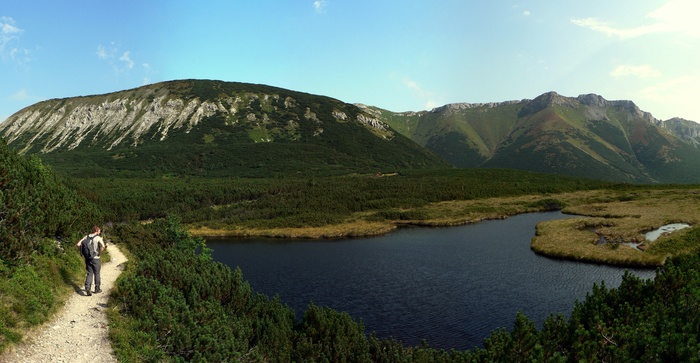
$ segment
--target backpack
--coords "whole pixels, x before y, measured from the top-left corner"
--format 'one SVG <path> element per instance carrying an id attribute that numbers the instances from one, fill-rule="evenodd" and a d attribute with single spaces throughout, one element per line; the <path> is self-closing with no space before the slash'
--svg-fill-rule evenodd
<path id="1" fill-rule="evenodd" d="M 93 236 L 87 235 L 86 237 L 81 245 L 81 252 L 82 256 L 86 259 L 92 259 L 98 255 L 96 247 L 96 243 L 94 241 L 95 236 Z"/>

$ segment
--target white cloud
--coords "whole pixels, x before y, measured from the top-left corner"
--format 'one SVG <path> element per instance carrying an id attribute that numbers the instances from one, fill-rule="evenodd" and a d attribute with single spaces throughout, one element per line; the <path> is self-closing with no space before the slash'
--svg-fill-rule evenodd
<path id="1" fill-rule="evenodd" d="M 327 1 L 325 0 L 317 0 L 313 2 L 313 6 L 317 14 L 318 13 L 322 13 L 324 12 L 327 5 Z"/>
<path id="2" fill-rule="evenodd" d="M 0 18 L 0 57 L 4 58 L 8 57 L 21 63 L 28 62 L 30 50 L 19 47 L 9 47 L 14 42 L 19 41 L 20 35 L 24 30 L 17 27 L 14 18 L 4 16 Z M 24 58 L 19 56 L 24 55 Z"/>
<path id="3" fill-rule="evenodd" d="M 110 60 L 114 58 L 118 52 L 118 46 L 116 43 L 112 42 L 107 46 L 100 44 L 97 48 L 96 55 L 97 55 L 99 59 L 106 60 Z"/>
<path id="4" fill-rule="evenodd" d="M 678 77 L 665 80 L 644 88 L 639 91 L 640 98 L 647 100 L 651 104 L 657 105 L 654 109 L 660 111 L 658 117 L 665 119 L 673 117 L 680 117 L 700 122 L 700 109 L 697 108 L 697 95 L 700 94 L 700 74 L 695 73 L 685 75 Z"/>
<path id="5" fill-rule="evenodd" d="M 592 30 L 597 31 L 609 36 L 614 36 L 623 39 L 633 38 L 648 34 L 664 31 L 664 24 L 659 23 L 627 29 L 621 28 L 617 28 L 603 21 L 601 21 L 595 18 L 586 18 L 584 19 L 571 19 L 571 22 L 578 26 L 588 28 Z"/>
<path id="6" fill-rule="evenodd" d="M 417 98 L 423 103 L 424 108 L 430 110 L 441 105 L 438 102 L 434 100 L 433 94 L 431 92 L 427 91 L 416 82 L 408 78 L 403 78 L 403 85 L 414 93 Z"/>
<path id="7" fill-rule="evenodd" d="M 125 63 L 125 66 L 127 70 L 129 70 L 133 68 L 135 64 L 135 62 L 131 59 L 130 52 L 131 51 L 125 51 L 119 59 L 121 61 Z"/>
<path id="8" fill-rule="evenodd" d="M 697 16 L 700 12 L 700 3 L 696 0 L 671 0 L 659 8 L 651 12 L 648 16 L 663 24 L 668 31 L 680 33 L 694 37 L 700 37 L 700 27 L 697 22 Z"/>
<path id="9" fill-rule="evenodd" d="M 616 77 L 633 76 L 644 79 L 651 78 L 656 78 L 662 76 L 661 72 L 655 69 L 649 65 L 633 65 L 627 64 L 625 65 L 620 65 L 618 66 L 610 72 L 610 76 Z"/>
<path id="10" fill-rule="evenodd" d="M 137 62 L 132 58 L 132 53 L 130 50 L 122 51 L 120 45 L 114 42 L 113 42 L 106 46 L 101 44 L 97 46 L 96 55 L 98 58 L 108 63 L 112 68 L 115 74 L 119 75 L 120 74 L 125 73 L 133 69 Z M 149 71 L 150 67 L 147 63 L 144 63 L 144 70 Z"/>
<path id="11" fill-rule="evenodd" d="M 678 33 L 693 37 L 700 37 L 700 28 L 697 24 L 696 16 L 700 11 L 700 3 L 696 0 L 669 0 L 662 6 L 649 13 L 646 17 L 652 20 L 651 24 L 628 28 L 617 27 L 607 22 L 594 18 L 571 19 L 572 23 L 578 26 L 590 29 L 611 36 L 617 37 L 621 39 L 629 39 L 649 34 L 662 33 Z"/>
<path id="12" fill-rule="evenodd" d="M 8 36 L 13 36 L 14 34 L 18 34 L 22 32 L 22 29 L 20 29 L 15 26 L 15 22 L 13 18 L 4 16 L 0 18 L 0 33 L 3 37 Z"/>
<path id="13" fill-rule="evenodd" d="M 98 45 L 98 48 L 96 53 L 99 59 L 105 59 L 109 58 L 109 54 L 105 46 L 101 45 Z"/>
<path id="14" fill-rule="evenodd" d="M 528 10 L 524 10 L 526 11 L 523 11 L 522 15 L 526 17 L 530 16 L 531 14 L 532 13 Z"/>

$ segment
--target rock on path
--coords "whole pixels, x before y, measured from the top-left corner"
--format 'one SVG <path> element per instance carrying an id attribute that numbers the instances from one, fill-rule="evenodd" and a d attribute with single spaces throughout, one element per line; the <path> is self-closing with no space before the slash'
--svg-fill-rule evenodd
<path id="1" fill-rule="evenodd" d="M 37 332 L 30 334 L 31 338 L 0 356 L 1 363 L 21 362 L 116 362 L 108 336 L 108 324 L 106 314 L 108 296 L 127 259 L 116 245 L 110 244 L 108 250 L 111 257 L 111 261 L 102 265 L 101 270 L 101 283 L 102 293 L 86 296 L 83 289 L 83 281 L 77 286 L 76 290 L 53 320 L 40 327 Z"/>

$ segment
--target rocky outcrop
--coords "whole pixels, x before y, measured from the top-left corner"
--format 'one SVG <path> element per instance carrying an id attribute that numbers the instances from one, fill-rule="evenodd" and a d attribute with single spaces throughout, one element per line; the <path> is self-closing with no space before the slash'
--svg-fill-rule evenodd
<path id="1" fill-rule="evenodd" d="M 677 137 L 688 143 L 700 148 L 700 124 L 692 121 L 681 118 L 673 118 L 665 121 L 658 122 L 659 126 L 667 130 Z"/>
<path id="2" fill-rule="evenodd" d="M 480 108 L 486 108 L 486 109 L 499 107 L 501 106 L 521 103 L 529 100 L 512 100 L 510 101 L 499 102 L 479 103 L 453 103 L 445 105 L 440 107 L 434 108 L 429 112 L 434 113 L 441 113 L 449 115 L 459 111 L 467 109 Z"/>
<path id="3" fill-rule="evenodd" d="M 21 138 L 21 144 L 16 145 L 22 153 L 39 144 L 35 149 L 45 153 L 65 149 L 72 150 L 81 145 L 96 146 L 110 150 L 118 145 L 137 146 L 148 140 L 165 140 L 173 130 L 183 130 L 187 133 L 204 120 L 219 113 L 232 125 L 241 122 L 253 123 L 259 128 L 271 127 L 269 113 L 280 114 L 284 110 L 284 125 L 297 124 L 302 118 L 320 124 L 319 115 L 306 106 L 302 112 L 295 112 L 301 102 L 291 96 L 283 97 L 277 94 L 247 92 L 243 91 L 237 94 L 223 93 L 208 97 L 193 96 L 191 92 L 183 92 L 181 88 L 189 90 L 187 81 L 173 81 L 105 95 L 50 100 L 38 103 L 16 113 L 0 124 L 0 135 L 12 143 Z M 358 123 L 385 134 L 390 128 L 370 113 L 359 112 L 355 118 Z M 345 110 L 333 109 L 332 116 L 337 122 L 347 122 L 351 117 Z"/>
<path id="4" fill-rule="evenodd" d="M 10 143 L 23 134 L 32 135 L 26 147 L 38 139 L 46 138 L 41 152 L 50 152 L 60 148 L 74 149 L 82 143 L 92 143 L 100 142 L 109 149 L 123 142 L 133 145 L 139 144 L 149 130 L 156 129 L 155 134 L 147 137 L 162 139 L 166 138 L 170 129 L 184 127 L 189 129 L 205 118 L 219 112 L 235 114 L 236 108 L 224 106 L 237 103 L 231 99 L 216 102 L 202 101 L 198 99 L 185 100 L 178 98 L 172 98 L 168 95 L 162 95 L 149 99 L 136 99 L 128 97 L 118 97 L 101 100 L 97 102 L 79 98 L 57 101 L 53 100 L 40 103 L 25 112 L 18 112 L 6 120 L 0 130 Z"/>

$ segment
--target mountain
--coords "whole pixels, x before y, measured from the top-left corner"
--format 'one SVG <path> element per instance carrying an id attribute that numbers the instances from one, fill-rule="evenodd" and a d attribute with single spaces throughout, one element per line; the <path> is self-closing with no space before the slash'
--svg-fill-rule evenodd
<path id="1" fill-rule="evenodd" d="M 549 92 L 531 100 L 473 104 L 468 103 L 450 104 L 429 111 L 398 113 L 362 105 L 358 105 L 396 130 L 436 153 L 457 167 L 488 167 L 511 168 L 550 173 L 556 173 L 616 181 L 647 183 L 700 183 L 700 124 L 683 119 L 657 120 L 649 113 L 641 111 L 632 101 L 609 101 L 598 95 L 588 94 L 572 98 Z"/>
<path id="2" fill-rule="evenodd" d="M 0 124 L 0 135 L 13 147 L 25 153 L 37 153 L 57 170 L 73 175 L 132 176 L 181 175 L 222 176 L 323 175 L 354 173 L 370 173 L 407 168 L 478 167 L 509 168 L 636 183 L 700 183 L 700 124 L 679 118 L 662 121 L 641 110 L 631 101 L 609 101 L 594 93 L 569 98 L 551 91 L 533 99 L 488 103 L 466 103 L 450 104 L 427 111 L 398 113 L 371 106 L 348 104 L 335 99 L 263 85 L 205 80 L 181 80 L 160 83 L 109 94 L 48 100 L 23 109 Z"/>
<path id="3" fill-rule="evenodd" d="M 5 138 L 10 146 L 24 153 L 37 153 L 56 169 L 74 175 L 143 176 L 192 174 L 206 176 L 266 176 L 294 173 L 305 175 L 323 175 L 356 172 L 371 173 L 402 168 L 432 168 L 449 166 L 445 161 L 391 128 L 385 123 L 358 107 L 335 99 L 262 85 L 204 80 L 182 80 L 159 83 L 109 94 L 48 100 L 28 107 L 16 113 L 0 124 L 0 136 Z"/>

